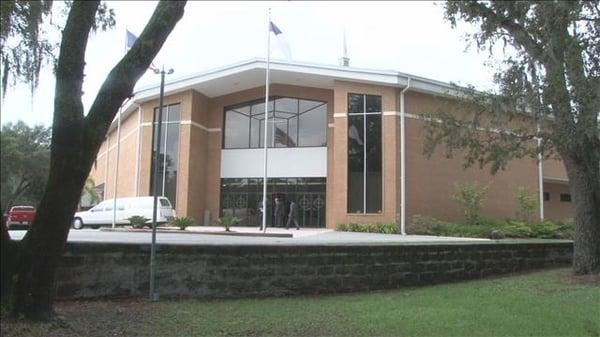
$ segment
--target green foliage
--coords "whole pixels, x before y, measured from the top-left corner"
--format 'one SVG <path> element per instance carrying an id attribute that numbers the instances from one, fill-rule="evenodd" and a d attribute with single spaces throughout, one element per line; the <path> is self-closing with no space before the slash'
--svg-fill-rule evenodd
<path id="1" fill-rule="evenodd" d="M 5 0 L 0 2 L 1 9 L 0 34 L 0 60 L 2 64 L 2 94 L 5 95 L 8 85 L 14 86 L 17 82 L 29 83 L 32 94 L 39 84 L 39 73 L 44 65 L 56 63 L 59 44 L 52 36 L 61 31 L 64 27 L 63 21 L 71 7 L 71 1 L 65 1 L 58 5 L 63 7 L 61 11 L 52 10 L 54 1 L 50 0 L 31 1 L 15 0 Z M 100 29 L 104 31 L 116 25 L 114 9 L 108 8 L 106 2 L 99 5 L 96 15 L 96 20 L 92 27 L 93 31 Z"/>
<path id="2" fill-rule="evenodd" d="M 465 221 L 470 225 L 475 225 L 480 223 L 480 212 L 486 199 L 488 187 L 481 187 L 476 183 L 465 183 L 461 184 L 455 184 L 455 192 L 452 196 L 452 199 L 461 205 L 464 209 Z"/>
<path id="3" fill-rule="evenodd" d="M 180 230 L 184 230 L 189 226 L 193 225 L 196 221 L 191 217 L 177 217 L 170 221 L 170 223 L 175 226 L 180 228 Z"/>
<path id="4" fill-rule="evenodd" d="M 226 231 L 230 232 L 230 227 L 235 225 L 236 224 L 242 220 L 238 218 L 233 216 L 225 216 L 227 217 L 222 217 L 216 220 L 215 223 L 216 225 L 224 227 Z"/>
<path id="5" fill-rule="evenodd" d="M 368 224 L 350 223 L 346 224 L 342 223 L 336 226 L 336 231 L 359 232 L 373 233 L 386 234 L 398 234 L 398 225 L 395 223 L 380 223 Z"/>
<path id="6" fill-rule="evenodd" d="M 414 215 L 408 230 L 410 234 L 444 236 L 457 237 L 490 238 L 496 239 L 501 238 L 532 238 L 555 239 L 573 239 L 574 222 L 570 221 L 560 221 L 556 222 L 548 221 L 535 222 L 530 224 L 525 222 L 506 220 L 508 221 L 500 221 L 488 219 L 482 219 L 478 225 L 461 224 L 449 222 L 445 222 L 431 217 L 419 215 Z"/>
<path id="7" fill-rule="evenodd" d="M 0 134 L 0 177 L 1 191 L 0 202 L 4 211 L 15 204 L 23 204 L 36 206 L 41 198 L 48 174 L 50 161 L 50 145 L 51 129 L 40 125 L 31 127 L 20 121 L 15 124 L 10 123 L 3 125 Z"/>
<path id="8" fill-rule="evenodd" d="M 96 188 L 96 184 L 93 178 L 89 177 L 88 177 L 85 182 L 82 193 L 82 198 L 87 197 L 90 204 L 91 205 L 95 205 L 101 201 L 101 197 L 97 189 Z"/>
<path id="9" fill-rule="evenodd" d="M 129 221 L 133 228 L 143 228 L 146 224 L 147 221 L 151 219 L 146 218 L 143 216 L 139 216 L 135 215 L 137 216 L 132 216 L 127 219 Z"/>
<path id="10" fill-rule="evenodd" d="M 518 189 L 516 196 L 516 200 L 518 208 L 516 216 L 520 220 L 529 223 L 531 223 L 534 217 L 534 214 L 538 206 L 537 198 L 528 194 L 527 190 L 522 187 Z"/>

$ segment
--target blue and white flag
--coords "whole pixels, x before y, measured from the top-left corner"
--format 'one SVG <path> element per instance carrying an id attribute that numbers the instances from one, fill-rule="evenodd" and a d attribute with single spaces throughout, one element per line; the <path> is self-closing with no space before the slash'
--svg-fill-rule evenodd
<path id="1" fill-rule="evenodd" d="M 275 37 L 277 38 L 278 44 L 285 57 L 288 61 L 292 59 L 290 47 L 285 37 L 285 36 L 279 28 L 271 21 L 270 24 L 270 32 L 274 33 Z"/>
<path id="2" fill-rule="evenodd" d="M 126 30 L 126 51 L 128 51 L 133 45 L 137 39 L 137 36 L 132 33 L 128 30 Z"/>

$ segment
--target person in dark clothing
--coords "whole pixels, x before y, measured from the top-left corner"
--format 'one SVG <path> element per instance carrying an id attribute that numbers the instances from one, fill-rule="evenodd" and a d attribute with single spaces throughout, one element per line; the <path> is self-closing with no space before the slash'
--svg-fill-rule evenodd
<path id="1" fill-rule="evenodd" d="M 297 230 L 299 230 L 298 215 L 298 205 L 292 200 L 290 203 L 289 208 L 288 219 L 286 225 L 286 229 L 289 229 L 289 227 L 292 223 L 295 224 Z"/>
<path id="2" fill-rule="evenodd" d="M 285 207 L 284 203 L 279 199 L 281 198 L 275 198 L 274 214 L 275 220 L 275 227 L 283 227 L 283 220 L 285 213 L 284 207 Z"/>

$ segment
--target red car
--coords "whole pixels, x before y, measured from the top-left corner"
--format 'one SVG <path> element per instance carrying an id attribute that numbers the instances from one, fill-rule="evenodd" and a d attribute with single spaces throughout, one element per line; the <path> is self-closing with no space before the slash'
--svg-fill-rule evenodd
<path id="1" fill-rule="evenodd" d="M 36 209 L 31 206 L 14 206 L 9 210 L 7 217 L 6 224 L 9 229 L 14 226 L 29 226 L 33 221 L 36 213 Z"/>

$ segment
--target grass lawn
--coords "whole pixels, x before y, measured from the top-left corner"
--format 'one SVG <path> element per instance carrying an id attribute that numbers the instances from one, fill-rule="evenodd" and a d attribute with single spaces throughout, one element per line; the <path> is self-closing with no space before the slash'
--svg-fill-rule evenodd
<path id="1" fill-rule="evenodd" d="M 134 302 L 62 302 L 56 307 L 65 322 L 70 324 L 70 334 L 60 334 L 62 327 L 37 327 L 18 322 L 2 322 L 2 336 L 36 336 L 36 329 L 44 329 L 42 336 L 238 336 L 499 336 L 600 336 L 600 283 L 598 279 L 579 279 L 571 277 L 569 268 L 454 284 L 380 292 L 312 297 L 202 301 L 194 300 L 162 301 L 158 303 Z"/>

